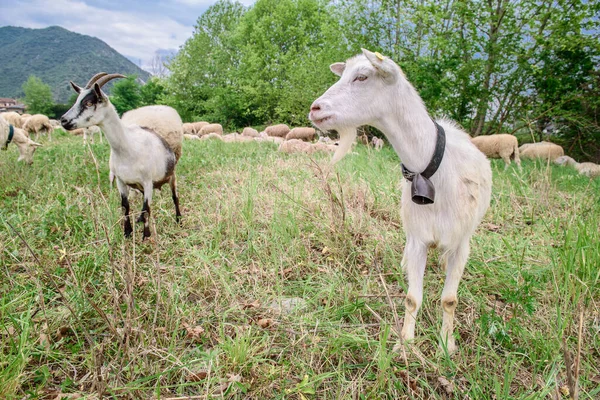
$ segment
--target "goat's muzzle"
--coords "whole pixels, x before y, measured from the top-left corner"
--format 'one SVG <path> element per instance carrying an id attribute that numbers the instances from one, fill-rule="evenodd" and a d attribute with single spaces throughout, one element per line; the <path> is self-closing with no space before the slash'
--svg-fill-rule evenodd
<path id="1" fill-rule="evenodd" d="M 61 125 L 64 129 L 69 131 L 74 129 L 75 127 L 71 120 L 70 120 L 63 115 L 60 120 Z"/>

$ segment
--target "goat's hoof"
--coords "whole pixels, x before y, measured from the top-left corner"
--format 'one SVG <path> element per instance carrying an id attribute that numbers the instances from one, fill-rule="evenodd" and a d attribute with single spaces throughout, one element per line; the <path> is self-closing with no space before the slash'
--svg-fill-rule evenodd
<path id="1" fill-rule="evenodd" d="M 456 354 L 458 349 L 458 348 L 453 337 L 446 342 L 447 343 L 440 342 L 440 349 L 444 355 L 447 354 L 448 356 L 452 356 Z"/>

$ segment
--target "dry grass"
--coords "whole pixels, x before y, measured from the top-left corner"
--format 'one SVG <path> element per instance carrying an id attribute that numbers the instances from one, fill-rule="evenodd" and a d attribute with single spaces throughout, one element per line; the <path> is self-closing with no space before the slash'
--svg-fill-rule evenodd
<path id="1" fill-rule="evenodd" d="M 184 226 L 177 226 L 169 194 L 156 193 L 153 211 L 156 234 L 153 242 L 141 242 L 141 228 L 130 241 L 122 238 L 121 213 L 116 189 L 108 187 L 107 144 L 83 148 L 78 138 L 55 135 L 54 141 L 39 150 L 33 167 L 18 165 L 12 151 L 0 158 L 0 255 L 0 398 L 55 398 L 62 394 L 122 398 L 378 399 L 383 398 L 557 398 L 568 386 L 568 372 L 577 370 L 565 362 L 565 353 L 578 361 L 579 399 L 600 397 L 600 246 L 600 180 L 591 181 L 567 169 L 525 162 L 523 173 L 494 162 L 493 204 L 472 242 L 472 254 L 460 287 L 456 329 L 460 351 L 453 359 L 439 352 L 437 334 L 441 320 L 439 301 L 443 278 L 434 253 L 430 255 L 425 281 L 426 291 L 415 344 L 399 355 L 391 352 L 403 314 L 403 297 L 406 287 L 399 267 L 404 243 L 399 206 L 399 164 L 389 147 L 378 154 L 362 147 L 332 170 L 326 156 L 282 155 L 269 143 L 187 142 L 178 170 Z M 270 304 L 288 298 L 302 298 L 302 307 L 281 314 Z M 132 208 L 141 210 L 141 197 L 132 199 Z"/>

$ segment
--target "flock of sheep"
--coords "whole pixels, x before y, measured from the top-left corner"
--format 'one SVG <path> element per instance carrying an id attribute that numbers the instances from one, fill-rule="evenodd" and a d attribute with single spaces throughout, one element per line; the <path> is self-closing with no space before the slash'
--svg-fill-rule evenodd
<path id="1" fill-rule="evenodd" d="M 287 124 L 280 124 L 268 126 L 261 132 L 251 127 L 246 127 L 242 130 L 241 134 L 236 132 L 224 134 L 222 125 L 215 123 L 212 124 L 205 121 L 199 121 L 201 122 L 183 123 L 184 138 L 191 140 L 202 140 L 213 139 L 220 140 L 227 143 L 236 142 L 271 142 L 279 145 L 279 151 L 285 153 L 304 153 L 311 154 L 317 152 L 335 152 L 337 148 L 337 143 L 325 136 L 320 136 L 316 142 L 317 134 L 316 128 L 308 127 L 296 127 L 291 129 Z M 383 146 L 383 140 L 375 137 L 373 137 L 373 143 L 376 150 L 380 150 Z"/>
<path id="2" fill-rule="evenodd" d="M 175 169 L 182 152 L 183 139 L 197 140 L 212 139 L 226 142 L 267 141 L 279 144 L 279 151 L 289 153 L 335 152 L 332 161 L 336 162 L 348 152 L 357 139 L 364 144 L 370 144 L 366 135 L 358 135 L 358 126 L 371 125 L 383 132 L 402 161 L 403 176 L 401 214 L 407 241 L 402 262 L 409 284 L 405 302 L 406 310 L 402 336 L 406 341 L 414 338 L 416 316 L 422 303 L 424 271 L 429 247 L 438 247 L 447 276 L 441 298 L 443 321 L 440 335 L 442 347 L 452 354 L 456 349 L 453 328 L 455 310 L 458 302 L 457 291 L 470 251 L 470 240 L 490 204 L 492 180 L 489 158 L 500 157 L 509 165 L 512 159 L 520 166 L 520 158 L 541 158 L 573 166 L 581 173 L 590 176 L 600 176 L 600 166 L 590 163 L 580 164 L 565 156 L 562 147 L 546 142 L 519 146 L 516 137 L 509 135 L 496 135 L 471 138 L 453 122 L 443 119 L 435 121 L 429 115 L 419 95 L 408 81 L 398 65 L 385 56 L 362 49 L 362 53 L 342 63 L 331 64 L 330 70 L 341 78 L 312 104 L 309 115 L 311 122 L 322 131 L 336 130 L 340 137 L 338 144 L 322 137 L 317 141 L 316 129 L 308 127 L 290 128 L 283 124 L 268 127 L 262 132 L 248 126 L 240 133 L 224 134 L 222 125 L 207 122 L 183 123 L 177 111 L 167 106 L 148 106 L 128 112 L 120 118 L 101 87 L 111 80 L 124 77 L 116 74 L 97 73 L 83 88 L 70 82 L 78 97 L 73 107 L 62 116 L 59 124 L 68 131 L 96 126 L 103 131 L 111 149 L 109 165 L 111 179 L 116 179 L 124 215 L 123 228 L 126 237 L 132 234 L 128 196 L 131 189 L 141 192 L 145 199 L 138 221 L 144 224 L 143 238 L 151 237 L 149 222 L 153 189 L 168 183 L 171 188 L 177 221 L 181 218 Z M 5 114 L 0 117 L 0 142 L 5 146 L 12 140 L 21 148 L 36 148 L 39 144 L 30 140 L 28 135 L 49 132 L 58 124 L 43 116 L 17 117 Z M 371 143 L 375 149 L 382 149 L 383 139 L 373 138 Z M 425 202 L 419 192 L 427 193 Z"/>
<path id="3" fill-rule="evenodd" d="M 579 163 L 569 156 L 564 155 L 564 149 L 560 146 L 554 143 L 544 141 L 536 143 L 523 144 L 519 148 L 517 139 L 514 135 L 506 134 L 496 134 L 498 135 L 479 136 L 471 139 L 472 143 L 489 158 L 500 158 L 504 160 L 506 169 L 509 166 L 512 159 L 520 168 L 520 159 L 540 159 L 552 162 L 558 165 L 566 165 L 574 167 L 581 174 L 590 177 L 596 177 L 600 176 L 600 165 L 589 162 Z"/>

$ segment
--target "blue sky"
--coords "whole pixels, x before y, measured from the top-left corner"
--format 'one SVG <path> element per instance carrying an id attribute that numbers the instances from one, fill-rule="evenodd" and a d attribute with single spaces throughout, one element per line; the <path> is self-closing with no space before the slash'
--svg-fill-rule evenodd
<path id="1" fill-rule="evenodd" d="M 215 0 L 166 0 L 160 1 L 148 0 L 0 0 L 0 26 L 10 25 L 31 28 L 42 28 L 54 25 L 58 25 L 75 32 L 96 37 L 104 41 L 124 55 L 148 69 L 156 51 L 176 50 L 191 36 L 197 19 Z M 241 4 L 250 5 L 255 0 L 241 0 Z"/>

